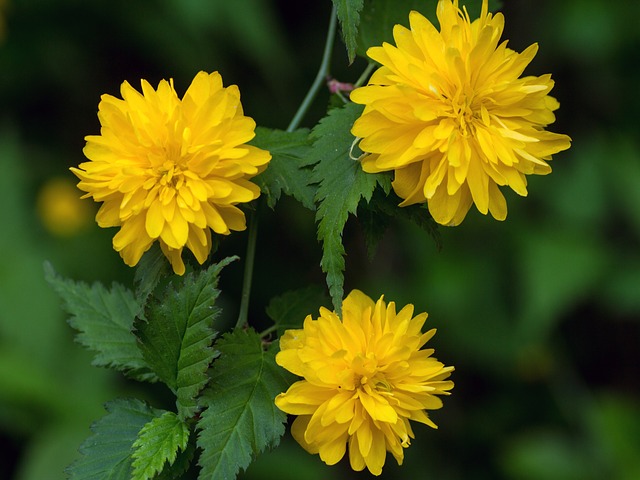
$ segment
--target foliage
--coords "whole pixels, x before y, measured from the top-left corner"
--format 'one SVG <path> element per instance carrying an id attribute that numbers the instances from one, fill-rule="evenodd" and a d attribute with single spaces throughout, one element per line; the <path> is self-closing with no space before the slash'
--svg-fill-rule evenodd
<path id="1" fill-rule="evenodd" d="M 115 480 L 131 478 L 131 467 L 134 460 L 134 453 L 135 443 L 142 428 L 155 417 L 159 416 L 160 412 L 146 405 L 139 400 L 126 399 L 112 401 L 105 406 L 108 414 L 92 426 L 93 435 L 86 440 L 80 447 L 80 452 L 83 456 L 68 469 L 70 479 L 75 480 L 93 478 L 107 478 Z"/>
<path id="2" fill-rule="evenodd" d="M 309 182 L 309 169 L 305 167 L 304 160 L 310 149 L 308 130 L 302 129 L 292 132 L 287 132 L 259 127 L 256 131 L 256 137 L 253 142 L 257 146 L 268 151 L 273 155 L 268 169 L 263 172 L 256 180 L 260 186 L 263 193 L 267 198 L 268 207 L 274 208 L 283 193 L 296 199 L 304 206 L 312 211 L 315 207 L 313 201 L 315 190 Z"/>
<path id="3" fill-rule="evenodd" d="M 203 451 L 199 463 L 202 467 L 201 478 L 221 479 L 234 478 L 239 469 L 246 469 L 252 458 L 268 447 L 276 447 L 284 431 L 285 413 L 277 409 L 273 401 L 276 395 L 284 390 L 292 383 L 289 375 L 275 364 L 276 343 L 265 351 L 259 336 L 250 330 L 233 332 L 224 336 L 216 345 L 222 355 L 212 368 L 210 386 L 202 397 L 202 402 L 206 407 L 198 426 L 201 431 L 198 438 L 198 444 Z"/>
<path id="4" fill-rule="evenodd" d="M 132 476 L 133 480 L 144 480 L 153 478 L 162 471 L 166 462 L 169 466 L 173 465 L 179 451 L 184 451 L 188 444 L 190 433 L 188 426 L 174 412 L 164 412 L 161 416 L 155 417 L 145 424 L 139 432 L 133 446 L 134 450 L 132 465 L 133 469 Z"/>
<path id="5" fill-rule="evenodd" d="M 330 300 L 322 289 L 317 286 L 313 285 L 308 287 L 296 290 L 286 292 L 279 296 L 273 298 L 268 305 L 266 309 L 267 315 L 272 319 L 280 334 L 289 329 L 301 328 L 304 320 L 307 315 L 317 312 L 320 306 L 327 305 Z"/>
<path id="6" fill-rule="evenodd" d="M 313 149 L 308 158 L 309 164 L 315 165 L 311 180 L 319 184 L 316 199 L 319 205 L 316 216 L 318 224 L 318 239 L 322 242 L 323 252 L 321 263 L 322 269 L 327 275 L 327 281 L 334 308 L 340 311 L 344 290 L 344 281 L 343 272 L 345 268 L 344 256 L 345 252 L 342 242 L 342 233 L 350 213 L 354 215 L 361 200 L 369 201 L 377 185 L 384 185 L 389 178 L 381 174 L 374 175 L 365 173 L 357 162 L 349 155 L 355 140 L 348 130 L 363 109 L 355 104 L 348 104 L 341 108 L 332 110 L 312 131 Z"/>
<path id="7" fill-rule="evenodd" d="M 146 306 L 146 320 L 139 319 L 135 324 L 136 334 L 143 356 L 155 373 L 176 395 L 179 415 L 182 420 L 193 416 L 197 408 L 196 398 L 208 380 L 206 373 L 209 366 L 218 353 L 210 346 L 218 333 L 214 328 L 214 323 L 221 310 L 214 305 L 220 292 L 216 288 L 220 271 L 235 258 L 229 258 L 201 272 L 188 274 L 175 285 L 170 285 L 164 293 L 161 300 L 154 299 Z"/>
<path id="8" fill-rule="evenodd" d="M 332 0 L 337 11 L 337 15 L 341 25 L 343 38 L 346 46 L 350 64 L 354 61 L 356 52 L 358 27 L 360 22 L 360 13 L 363 7 L 363 0 Z"/>
<path id="9" fill-rule="evenodd" d="M 127 373 L 133 377 L 142 380 L 155 380 L 155 376 L 138 348 L 136 339 L 131 334 L 134 320 L 141 308 L 131 291 L 116 283 L 108 291 L 102 284 L 96 283 L 91 286 L 84 283 L 64 279 L 56 275 L 51 264 L 45 264 L 45 275 L 48 281 L 63 300 L 65 310 L 72 315 L 68 323 L 79 332 L 75 339 L 84 346 L 97 352 L 92 363 L 97 366 L 108 366 Z"/>

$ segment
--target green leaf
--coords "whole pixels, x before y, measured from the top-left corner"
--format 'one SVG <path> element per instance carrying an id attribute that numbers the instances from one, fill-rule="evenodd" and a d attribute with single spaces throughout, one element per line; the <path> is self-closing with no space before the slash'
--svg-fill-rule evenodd
<path id="1" fill-rule="evenodd" d="M 363 7 L 363 0 L 332 0 L 337 10 L 337 15 L 340 22 L 343 37 L 347 50 L 349 63 L 352 63 L 355 58 L 357 43 L 357 34 L 360 21 L 360 13 Z"/>
<path id="2" fill-rule="evenodd" d="M 189 435 L 189 440 L 184 450 L 179 451 L 174 462 L 171 464 L 165 464 L 164 469 L 159 474 L 154 477 L 154 480 L 182 480 L 186 478 L 192 478 L 194 477 L 184 475 L 190 468 L 196 452 L 196 446 L 195 435 Z"/>
<path id="3" fill-rule="evenodd" d="M 145 304 L 149 296 L 154 290 L 162 279 L 171 273 L 169 267 L 169 263 L 156 242 L 142 257 L 136 268 L 134 280 L 136 287 L 136 296 L 141 305 Z"/>
<path id="4" fill-rule="evenodd" d="M 79 449 L 82 456 L 66 469 L 70 480 L 131 480 L 133 445 L 142 427 L 155 417 L 161 416 L 162 411 L 151 408 L 141 401 L 133 399 L 119 399 L 107 403 L 105 407 L 108 414 L 93 424 L 91 428 L 93 435 L 83 442 Z"/>
<path id="5" fill-rule="evenodd" d="M 92 364 L 96 366 L 111 367 L 141 381 L 153 381 L 157 380 L 138 348 L 136 338 L 132 331 L 134 319 L 141 309 L 132 292 L 115 282 L 109 291 L 99 283 L 91 285 L 66 279 L 57 275 L 50 263 L 45 263 L 45 278 L 63 301 L 63 309 L 71 315 L 68 323 L 79 332 L 74 339 L 84 346 L 96 352 Z"/>
<path id="6" fill-rule="evenodd" d="M 191 273 L 179 279 L 178 285 L 168 287 L 162 299 L 153 299 L 146 308 L 146 321 L 139 318 L 135 325 L 140 349 L 145 359 L 160 379 L 176 394 L 179 415 L 183 419 L 192 416 L 197 409 L 196 397 L 207 382 L 207 369 L 217 354 L 211 345 L 217 333 L 213 328 L 215 320 L 221 310 L 214 304 L 220 292 L 216 289 L 220 270 L 238 257 L 230 257 L 217 264 L 213 264 L 205 271 Z"/>
<path id="7" fill-rule="evenodd" d="M 260 186 L 262 192 L 267 198 L 267 203 L 270 208 L 274 208 L 282 193 L 293 197 L 309 210 L 315 210 L 314 200 L 315 188 L 310 183 L 311 171 L 303 166 L 302 161 L 308 154 L 310 149 L 309 134 L 308 129 L 300 129 L 293 132 L 288 132 L 258 127 L 256 131 L 256 136 L 252 143 L 257 146 L 270 152 L 272 157 L 267 169 L 253 180 Z"/>
<path id="8" fill-rule="evenodd" d="M 370 174 L 363 171 L 359 162 L 349 156 L 355 138 L 350 133 L 351 127 L 362 111 L 362 106 L 350 103 L 341 108 L 332 110 L 313 130 L 311 136 L 314 140 L 313 148 L 308 158 L 308 162 L 315 165 L 313 172 L 313 180 L 319 183 L 316 201 L 320 203 L 315 217 L 318 222 L 318 239 L 322 242 L 323 250 L 321 265 L 322 269 L 327 275 L 327 283 L 335 310 L 340 312 L 343 295 L 344 278 L 343 274 L 345 267 L 344 256 L 345 252 L 342 242 L 342 234 L 349 214 L 356 214 L 358 205 L 362 199 L 369 201 L 377 185 L 384 185 L 388 176 L 381 174 Z"/>
<path id="9" fill-rule="evenodd" d="M 264 351 L 260 336 L 252 330 L 244 331 L 237 330 L 222 337 L 215 345 L 222 355 L 212 366 L 210 384 L 201 397 L 206 408 L 198 425 L 200 431 L 197 444 L 202 450 L 199 463 L 202 468 L 199 479 L 225 480 L 234 479 L 240 469 L 246 469 L 254 457 L 268 447 L 276 446 L 284 432 L 285 414 L 274 405 L 274 397 L 288 388 L 293 380 L 291 375 L 275 363 L 275 355 L 278 350 L 277 342 L 273 343 L 268 350 Z"/>
<path id="10" fill-rule="evenodd" d="M 133 456 L 133 480 L 149 480 L 162 471 L 165 463 L 172 464 L 176 459 L 179 450 L 184 451 L 188 444 L 190 433 L 189 427 L 173 412 L 166 411 L 161 416 L 154 418 L 142 427 L 136 440 L 133 444 L 134 451 Z"/>
<path id="11" fill-rule="evenodd" d="M 374 208 L 360 208 L 358 212 L 358 219 L 362 229 L 367 250 L 367 254 L 370 261 L 374 258 L 378 245 L 391 225 L 391 217 L 386 215 L 382 215 Z"/>
<path id="12" fill-rule="evenodd" d="M 412 222 L 431 236 L 439 250 L 442 248 L 442 241 L 438 225 L 433 219 L 426 204 L 418 204 L 405 207 L 398 207 L 402 200 L 392 192 L 386 193 L 376 189 L 370 202 L 366 204 L 361 203 L 358 212 L 358 218 L 362 226 L 369 256 L 373 257 L 377 245 L 392 222 L 401 219 Z"/>
<path id="13" fill-rule="evenodd" d="M 282 334 L 284 330 L 301 328 L 305 318 L 310 314 L 317 315 L 320 306 L 324 306 L 328 305 L 330 301 L 323 289 L 314 285 L 308 287 L 287 292 L 272 299 L 267 307 L 266 312 L 269 317 L 274 321 L 279 333 Z"/>

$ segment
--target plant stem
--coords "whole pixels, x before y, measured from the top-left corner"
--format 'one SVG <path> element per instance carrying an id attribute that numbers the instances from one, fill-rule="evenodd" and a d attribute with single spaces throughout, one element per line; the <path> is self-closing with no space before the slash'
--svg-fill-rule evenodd
<path id="1" fill-rule="evenodd" d="M 248 322 L 248 311 L 254 264 L 255 260 L 255 254 L 257 239 L 257 210 L 250 214 L 249 218 L 247 246 L 243 279 L 240 308 L 237 322 L 235 328 L 243 328 Z"/>
<path id="2" fill-rule="evenodd" d="M 337 19 L 335 4 L 332 9 L 330 22 L 321 63 L 317 74 L 308 92 L 286 130 L 288 132 L 294 131 L 299 125 L 317 94 L 320 88 L 326 81 L 327 76 L 329 72 L 329 65 L 332 53 L 334 41 L 336 35 Z"/>
<path id="3" fill-rule="evenodd" d="M 267 328 L 259 334 L 262 339 L 278 329 L 277 325 L 273 325 Z"/>
<path id="4" fill-rule="evenodd" d="M 354 85 L 354 87 L 359 87 L 363 85 L 377 65 L 374 63 L 369 63 L 366 68 L 361 75 Z"/>
<path id="5" fill-rule="evenodd" d="M 335 4 L 332 9 L 330 22 L 321 63 L 317 74 L 310 88 L 297 111 L 286 130 L 288 132 L 292 132 L 297 128 L 304 117 L 322 85 L 326 80 L 333 48 L 334 40 L 336 35 L 337 19 Z M 240 307 L 238 318 L 235 328 L 242 328 L 248 324 L 248 311 L 253 272 L 253 268 L 255 260 L 255 252 L 257 240 L 257 210 L 250 214 L 249 218 L 248 233 L 248 239 L 246 255 Z"/>

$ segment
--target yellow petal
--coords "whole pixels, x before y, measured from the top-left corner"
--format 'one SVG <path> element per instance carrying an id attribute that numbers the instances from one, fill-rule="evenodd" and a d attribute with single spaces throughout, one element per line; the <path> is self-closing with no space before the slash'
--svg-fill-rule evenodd
<path id="1" fill-rule="evenodd" d="M 167 240 L 167 236 L 163 235 L 163 240 L 165 240 L 170 247 L 175 248 L 179 248 L 183 247 L 186 243 L 188 237 L 189 229 L 188 222 L 184 218 L 180 210 L 181 209 L 176 209 L 173 220 L 167 224 L 173 236 L 169 238 L 176 243 L 173 245 L 167 241 Z"/>
<path id="2" fill-rule="evenodd" d="M 160 243 L 161 249 L 163 253 L 170 263 L 174 272 L 178 275 L 184 275 L 186 269 L 184 263 L 182 259 L 182 248 L 178 249 L 174 249 L 169 247 L 165 242 L 161 240 Z"/>
<path id="3" fill-rule="evenodd" d="M 489 210 L 492 216 L 497 220 L 505 220 L 507 215 L 507 208 L 506 201 L 503 195 L 495 184 L 491 182 L 489 185 Z"/>
<path id="4" fill-rule="evenodd" d="M 338 393 L 332 396 L 327 405 L 327 409 L 321 419 L 321 424 L 327 426 L 334 422 L 341 423 L 346 423 L 351 421 L 354 415 L 356 399 L 357 395 L 352 392 L 347 391 Z"/>
<path id="5" fill-rule="evenodd" d="M 303 415 L 297 417 L 294 421 L 291 427 L 291 433 L 295 440 L 308 452 L 312 454 L 317 454 L 319 450 L 318 449 L 317 445 L 308 443 L 305 439 L 305 433 L 312 415 Z"/>
<path id="6" fill-rule="evenodd" d="M 476 206 L 481 213 L 485 214 L 488 212 L 489 202 L 489 177 L 484 171 L 480 162 L 472 162 L 469 166 L 467 181 L 473 200 Z"/>
<path id="7" fill-rule="evenodd" d="M 468 188 L 460 188 L 454 195 L 449 195 L 445 186 L 440 186 L 429 200 L 428 205 L 430 212 L 435 221 L 443 225 L 455 226 L 462 222 L 472 203 L 472 199 L 470 194 Z"/>
<path id="8" fill-rule="evenodd" d="M 146 213 L 145 227 L 147 233 L 151 238 L 155 238 L 159 237 L 163 229 L 165 221 L 162 210 L 163 210 L 163 206 L 158 202 L 153 202 L 149 207 Z"/>
<path id="9" fill-rule="evenodd" d="M 335 392 L 328 388 L 320 387 L 313 385 L 306 381 L 298 381 L 291 385 L 286 393 L 278 395 L 275 403 L 279 408 L 289 414 L 300 415 L 313 414 L 317 410 L 319 405 L 331 400 L 335 396 Z"/>
<path id="10" fill-rule="evenodd" d="M 363 455 L 361 454 L 357 435 L 352 435 L 349 439 L 349 457 L 351 468 L 356 471 L 362 471 L 366 466 Z"/>
<path id="11" fill-rule="evenodd" d="M 341 460 L 346 452 L 347 435 L 342 435 L 332 440 L 318 445 L 318 452 L 322 460 L 328 465 L 334 465 Z"/>
<path id="12" fill-rule="evenodd" d="M 219 209 L 212 205 L 206 203 L 201 206 L 206 217 L 208 226 L 216 233 L 223 234 L 227 234 L 230 232 L 224 220 L 219 211 Z"/>
<path id="13" fill-rule="evenodd" d="M 378 395 L 371 395 L 361 392 L 359 395 L 360 401 L 368 413 L 374 421 L 378 421 L 391 423 L 395 423 L 398 417 L 395 409 L 388 404 L 388 402 Z"/>
<path id="14" fill-rule="evenodd" d="M 386 445 L 383 433 L 379 430 L 374 428 L 371 432 L 372 434 L 372 441 L 371 448 L 368 455 L 364 456 L 365 462 L 368 469 L 373 475 L 380 475 L 386 459 Z"/>

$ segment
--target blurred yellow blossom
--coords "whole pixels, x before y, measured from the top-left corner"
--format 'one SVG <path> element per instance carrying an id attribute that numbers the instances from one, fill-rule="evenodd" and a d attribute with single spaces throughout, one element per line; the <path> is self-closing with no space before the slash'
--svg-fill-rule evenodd
<path id="1" fill-rule="evenodd" d="M 51 234 L 61 237 L 72 237 L 88 226 L 94 213 L 88 204 L 80 199 L 76 188 L 73 182 L 66 178 L 55 177 L 48 180 L 39 191 L 37 199 L 37 211 L 44 226 Z"/>

